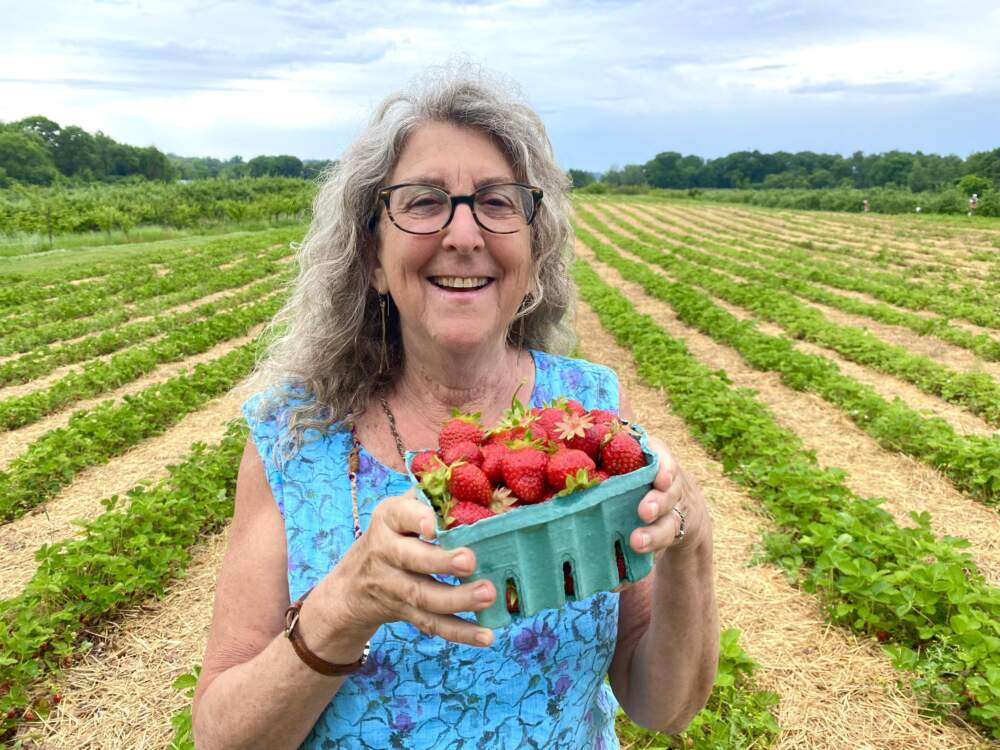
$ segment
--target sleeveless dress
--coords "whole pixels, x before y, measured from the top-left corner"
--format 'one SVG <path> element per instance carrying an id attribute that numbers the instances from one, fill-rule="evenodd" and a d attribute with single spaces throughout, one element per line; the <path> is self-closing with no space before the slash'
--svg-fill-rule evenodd
<path id="1" fill-rule="evenodd" d="M 605 679 L 616 644 L 619 602 L 617 593 L 603 593 L 522 619 L 496 631 L 494 644 L 484 650 L 425 635 L 414 626 L 401 621 L 385 624 L 373 635 L 367 665 L 347 678 L 300 747 L 312 749 L 409 748 L 434 750 L 483 748 L 565 750 L 619 748 L 613 722 L 618 705 Z M 257 393 L 242 406 L 285 525 L 290 596 L 293 601 L 321 580 L 354 542 L 351 491 L 346 466 L 351 443 L 350 431 L 336 425 L 325 433 L 310 429 L 300 450 L 290 461 L 275 462 L 275 448 L 286 433 L 289 398 L 263 418 L 266 393 Z M 579 400 L 587 409 L 619 410 L 618 376 L 607 367 L 532 350 L 536 380 L 529 404 L 536 407 L 560 395 Z M 384 466 L 361 448 L 357 492 L 362 531 L 367 528 L 373 509 L 383 498 L 403 494 L 411 486 L 407 476 Z M 437 576 L 438 580 L 458 584 L 457 577 Z M 473 613 L 459 613 L 471 621 Z"/>

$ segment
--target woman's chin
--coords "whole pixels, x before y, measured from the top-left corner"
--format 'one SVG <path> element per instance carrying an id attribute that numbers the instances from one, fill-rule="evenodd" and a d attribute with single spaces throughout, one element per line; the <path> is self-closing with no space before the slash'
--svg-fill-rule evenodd
<path id="1" fill-rule="evenodd" d="M 432 348 L 451 356 L 473 355 L 482 352 L 486 352 L 492 349 L 501 349 L 506 336 L 501 332 L 479 330 L 469 327 L 457 326 L 448 330 L 441 331 L 433 336 L 430 343 Z"/>

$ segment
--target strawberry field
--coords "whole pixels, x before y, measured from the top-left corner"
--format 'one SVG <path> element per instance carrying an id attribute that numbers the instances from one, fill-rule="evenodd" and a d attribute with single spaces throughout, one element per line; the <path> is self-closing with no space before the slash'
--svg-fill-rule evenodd
<path id="1" fill-rule="evenodd" d="M 663 437 L 708 498 L 715 523 L 716 583 L 724 630 L 718 682 L 709 705 L 681 739 L 647 733 L 620 717 L 622 747 L 974 749 L 1000 745 L 1000 226 L 993 220 L 834 214 L 593 196 L 575 202 L 578 354 L 616 369 L 647 432 Z M 24 748 L 189 748 L 189 697 L 204 645 L 245 431 L 236 419 L 244 394 L 234 390 L 253 366 L 259 332 L 279 305 L 294 268 L 291 245 L 304 229 L 295 227 L 185 238 L 0 261 L 0 741 Z"/>

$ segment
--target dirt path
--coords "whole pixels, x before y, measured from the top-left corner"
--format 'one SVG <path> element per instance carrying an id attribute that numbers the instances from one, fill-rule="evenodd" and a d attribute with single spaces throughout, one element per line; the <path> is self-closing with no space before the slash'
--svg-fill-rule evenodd
<path id="1" fill-rule="evenodd" d="M 910 512 L 929 512 L 932 518 L 931 527 L 936 534 L 964 537 L 972 543 L 971 553 L 985 576 L 994 584 L 1000 584 L 1000 517 L 992 510 L 960 493 L 937 471 L 905 455 L 885 451 L 836 408 L 814 395 L 795 391 L 783 385 L 777 373 L 752 370 L 735 350 L 717 343 L 709 337 L 682 323 L 668 305 L 647 296 L 639 286 L 622 278 L 618 272 L 598 262 L 584 245 L 578 244 L 576 252 L 633 301 L 639 311 L 650 315 L 672 336 L 683 339 L 694 356 L 709 367 L 724 370 L 732 379 L 734 386 L 750 388 L 758 392 L 758 399 L 770 409 L 779 423 L 799 436 L 807 448 L 815 451 L 820 465 L 841 467 L 848 472 L 847 484 L 858 496 L 886 498 L 883 507 L 892 514 L 900 525 L 911 526 Z"/>
<path id="2" fill-rule="evenodd" d="M 64 697 L 58 710 L 29 731 L 22 729 L 18 737 L 34 739 L 24 747 L 33 750 L 164 750 L 173 738 L 170 717 L 187 704 L 186 698 L 171 687 L 173 680 L 201 661 L 208 633 L 216 580 L 225 549 L 226 535 L 224 531 L 208 538 L 195 550 L 186 577 L 170 584 L 162 601 L 150 600 L 128 613 L 115 625 L 102 645 L 65 673 L 58 686 Z"/>

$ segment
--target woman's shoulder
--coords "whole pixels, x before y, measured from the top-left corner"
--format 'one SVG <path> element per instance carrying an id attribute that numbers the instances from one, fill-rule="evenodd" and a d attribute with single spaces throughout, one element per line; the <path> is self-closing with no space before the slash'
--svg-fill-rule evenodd
<path id="1" fill-rule="evenodd" d="M 579 400 L 587 409 L 602 408 L 617 410 L 619 401 L 618 377 L 613 369 L 605 365 L 580 358 L 549 353 L 533 349 L 532 353 L 536 367 L 536 386 L 535 391 L 538 401 L 543 403 L 562 396 Z"/>

